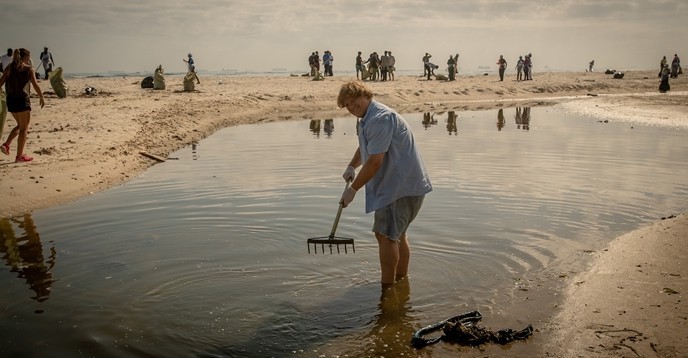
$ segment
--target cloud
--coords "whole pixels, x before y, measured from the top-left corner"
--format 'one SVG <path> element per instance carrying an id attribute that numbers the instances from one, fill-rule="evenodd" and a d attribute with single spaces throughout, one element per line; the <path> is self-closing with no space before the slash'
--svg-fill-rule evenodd
<path id="1" fill-rule="evenodd" d="M 331 49 L 339 59 L 352 58 L 358 50 L 368 53 L 373 51 L 394 50 L 401 67 L 413 68 L 425 51 L 444 56 L 458 51 L 462 53 L 461 66 L 473 67 L 493 61 L 492 57 L 501 53 L 510 59 L 526 52 L 537 52 L 540 63 L 559 68 L 576 68 L 594 55 L 602 67 L 606 57 L 609 62 L 626 63 L 637 62 L 641 50 L 649 55 L 640 66 L 654 62 L 655 52 L 675 51 L 676 41 L 671 39 L 688 16 L 688 4 L 683 0 L 599 0 L 533 0 L 529 1 L 501 0 L 398 0 L 302 1 L 210 0 L 198 3 L 179 0 L 61 0 L 29 0 L 4 4 L 3 13 L 13 14 L 0 23 L 0 32 L 13 35 L 3 39 L 11 46 L 38 49 L 47 44 L 72 68 L 138 70 L 151 67 L 167 58 L 173 70 L 184 70 L 178 55 L 193 51 L 200 69 L 240 68 L 245 69 L 267 69 L 275 67 L 301 68 L 310 51 Z"/>

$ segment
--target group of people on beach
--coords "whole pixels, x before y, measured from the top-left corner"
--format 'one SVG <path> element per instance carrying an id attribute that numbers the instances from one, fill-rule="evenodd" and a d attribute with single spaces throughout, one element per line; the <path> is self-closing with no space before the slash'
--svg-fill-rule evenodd
<path id="1" fill-rule="evenodd" d="M 39 56 L 41 62 L 36 70 L 36 78 L 40 80 L 40 76 L 38 73 L 38 69 L 42 66 L 45 72 L 44 79 L 48 79 L 50 74 L 53 70 L 55 63 L 52 54 L 46 45 Z M 0 56 L 0 71 L 4 71 L 12 61 L 13 53 L 13 49 L 8 47 L 6 54 Z M 32 61 L 33 60 L 29 59 L 29 64 L 33 65 Z"/>
<path id="2" fill-rule="evenodd" d="M 370 54 L 367 60 L 363 60 L 362 52 L 358 51 L 355 61 L 356 75 L 358 79 L 376 81 L 394 81 L 394 76 L 396 60 L 391 51 L 386 50 L 382 56 L 379 56 L 377 52 L 374 52 Z"/>
<path id="3" fill-rule="evenodd" d="M 0 90 L 3 104 L 0 109 L 0 139 L 3 131 L 6 113 L 11 113 L 17 124 L 10 132 L 7 138 L 0 146 L 0 151 L 6 156 L 12 154 L 10 146 L 15 138 L 17 138 L 17 145 L 15 159 L 15 163 L 29 162 L 34 159 L 23 152 L 27 139 L 31 115 L 30 90 L 29 83 L 34 89 L 39 97 L 41 109 L 45 104 L 43 93 L 38 85 L 36 71 L 31 64 L 31 52 L 23 47 L 18 49 L 8 49 L 7 54 L 0 58 L 2 73 L 0 77 Z M 54 62 L 46 46 L 43 51 L 49 55 L 48 59 L 43 53 L 40 60 L 49 62 L 48 66 L 44 65 L 47 78 Z M 2 92 L 3 85 L 6 92 Z"/>
<path id="4" fill-rule="evenodd" d="M 516 66 L 517 76 L 517 81 L 526 80 L 532 80 L 532 54 L 530 53 L 524 56 L 519 56 Z M 431 61 L 432 54 L 426 52 L 422 59 L 424 71 L 423 76 L 430 80 L 434 77 L 437 79 L 439 77 L 433 72 L 440 67 L 432 62 Z M 448 81 L 455 81 L 458 70 L 458 62 L 459 54 L 457 53 L 454 55 L 449 55 L 449 59 L 447 61 Z M 503 55 L 500 55 L 497 62 L 500 81 L 503 81 L 508 64 Z"/>
<path id="5" fill-rule="evenodd" d="M 665 55 L 660 62 L 660 70 L 658 75 L 661 79 L 659 87 L 659 91 L 662 93 L 665 93 L 670 90 L 669 78 L 677 78 L 679 74 L 683 74 L 681 65 L 680 64 L 680 59 L 677 54 L 675 54 L 670 67 L 667 60 Z"/>
<path id="6" fill-rule="evenodd" d="M 532 53 L 528 53 L 528 54 L 524 56 L 520 56 L 516 64 L 517 77 L 517 81 L 526 80 L 532 80 L 532 69 L 533 65 L 532 60 Z"/>
<path id="7" fill-rule="evenodd" d="M 320 74 L 320 69 L 321 59 L 318 51 L 312 52 L 308 59 L 310 70 L 310 77 L 333 76 L 333 64 L 334 58 L 330 50 L 326 50 L 323 54 L 322 59 L 322 63 L 324 68 L 324 72 Z"/>

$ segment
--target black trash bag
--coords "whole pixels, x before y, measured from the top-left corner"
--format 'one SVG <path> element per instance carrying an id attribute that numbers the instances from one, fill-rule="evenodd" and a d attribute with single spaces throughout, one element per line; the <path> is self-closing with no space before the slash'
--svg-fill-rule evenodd
<path id="1" fill-rule="evenodd" d="M 154 86 L 154 77 L 152 76 L 148 76 L 144 78 L 141 83 L 141 88 L 151 88 L 151 90 Z"/>

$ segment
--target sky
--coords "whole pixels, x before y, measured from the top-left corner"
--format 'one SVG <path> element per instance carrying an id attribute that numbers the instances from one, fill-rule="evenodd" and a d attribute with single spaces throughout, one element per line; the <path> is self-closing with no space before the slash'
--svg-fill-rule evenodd
<path id="1" fill-rule="evenodd" d="M 596 70 L 658 69 L 662 55 L 671 60 L 675 52 L 688 59 L 688 0 L 509 0 L 278 0 L 106 0 L 0 0 L 0 48 L 28 48 L 36 66 L 43 47 L 48 46 L 58 66 L 68 73 L 104 73 L 110 71 L 151 72 L 160 64 L 168 72 L 185 72 L 186 66 L 182 60 L 191 52 L 199 71 L 237 70 L 242 71 L 269 71 L 280 67 L 300 74 L 308 71 L 307 58 L 312 52 L 330 50 L 334 57 L 334 70 L 354 70 L 354 61 L 358 50 L 366 56 L 373 52 L 393 51 L 399 70 L 422 70 L 421 59 L 426 52 L 432 55 L 432 61 L 445 67 L 448 56 L 459 53 L 459 71 L 470 72 L 496 68 L 496 61 L 500 54 L 513 66 L 520 55 L 532 53 L 534 71 L 583 71 L 594 58 Z"/>

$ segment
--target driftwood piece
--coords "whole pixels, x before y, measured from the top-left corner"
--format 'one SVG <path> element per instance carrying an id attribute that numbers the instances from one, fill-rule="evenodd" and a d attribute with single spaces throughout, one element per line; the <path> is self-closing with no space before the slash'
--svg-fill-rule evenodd
<path id="1" fill-rule="evenodd" d="M 145 151 L 140 151 L 139 153 L 142 155 L 160 162 L 165 162 L 166 160 L 166 158 L 162 157 L 149 153 Z"/>

